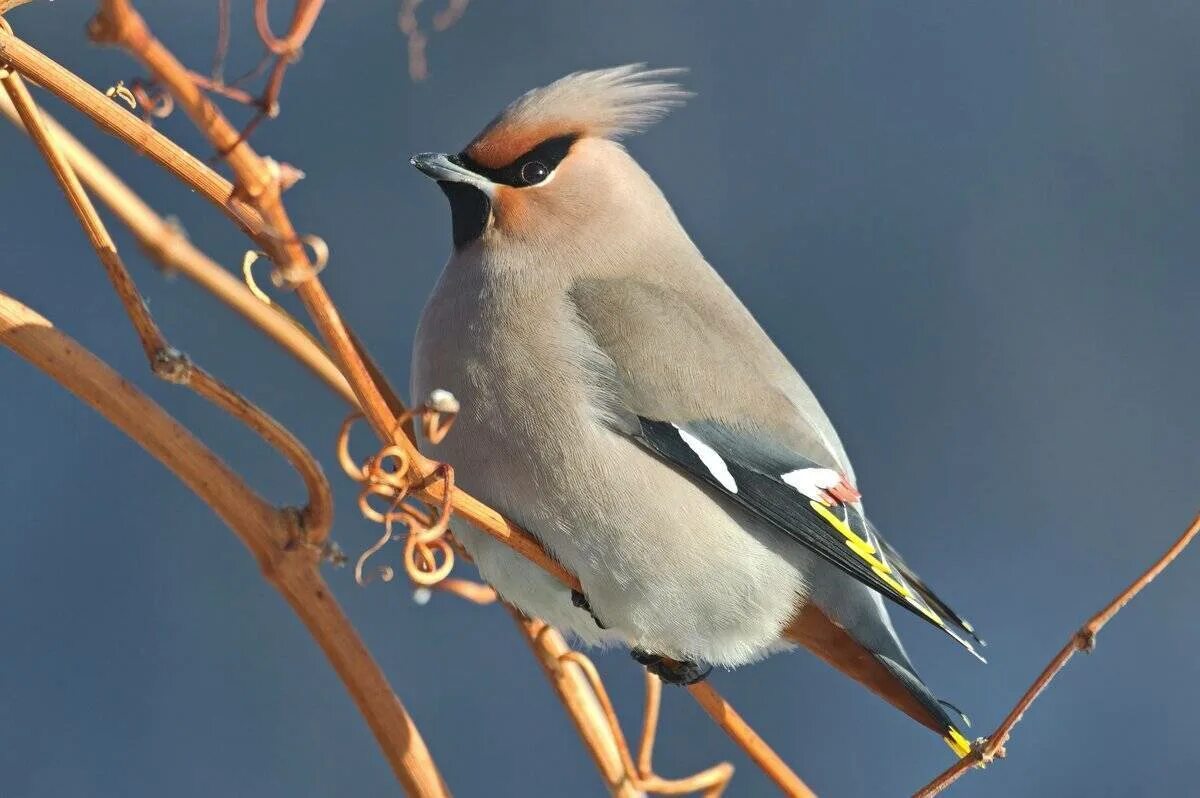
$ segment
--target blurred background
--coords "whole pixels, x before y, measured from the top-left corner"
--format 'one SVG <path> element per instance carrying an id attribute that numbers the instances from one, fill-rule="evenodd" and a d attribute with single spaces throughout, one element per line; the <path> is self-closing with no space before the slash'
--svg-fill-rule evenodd
<path id="1" fill-rule="evenodd" d="M 638 61 L 689 68 L 694 100 L 628 146 L 663 187 L 693 238 L 815 387 L 848 446 L 874 519 L 902 552 L 990 641 L 986 667 L 904 613 L 896 621 L 927 681 L 989 732 L 1074 628 L 1152 561 L 1184 527 L 1200 503 L 1200 370 L 1196 369 L 1200 179 L 1200 61 L 1194 56 L 1200 6 L 1187 2 L 949 4 L 475 1 L 453 29 L 430 36 L 428 80 L 411 81 L 395 1 L 330 1 L 284 87 L 281 116 L 253 134 L 257 148 L 308 173 L 286 200 L 299 229 L 324 236 L 334 254 L 324 277 L 331 294 L 400 387 L 406 385 L 416 317 L 449 251 L 449 218 L 440 192 L 406 164 L 413 151 L 457 149 L 515 95 L 570 71 Z M 305 796 L 394 794 L 399 791 L 369 732 L 314 643 L 217 517 L 148 456 L 31 366 L 0 350 L 3 540 L 0 587 L 0 791 L 5 796 Z M 421 728 L 452 789 L 460 796 L 601 796 L 602 786 L 570 723 L 504 612 L 441 595 L 419 608 L 404 581 L 359 588 L 347 568 L 326 575 Z M 1096 655 L 1076 660 L 1016 731 L 1008 761 L 963 779 L 953 794 L 976 796 L 1168 795 L 1193 791 L 1200 636 L 1195 620 L 1200 551 L 1190 551 L 1102 634 Z M 0 287 L 45 314 L 164 404 L 276 502 L 301 500 L 298 482 L 277 456 L 197 397 L 154 380 L 102 271 L 40 158 L 16 130 L 1 127 Z M 943 743 L 804 652 L 712 677 L 714 683 L 821 795 L 907 795 L 951 762 Z M 118 240 L 170 341 L 291 426 L 322 459 L 339 495 L 335 538 L 353 557 L 375 539 L 331 453 L 344 406 L 309 374 L 197 287 L 159 275 L 115 222 Z M 248 244 L 215 209 L 42 93 L 39 97 L 161 212 L 180 216 L 193 242 L 234 269 Z M 11 15 L 19 34 L 100 88 L 141 74 L 124 54 L 86 44 L 91 2 L 36 3 Z M 668 689 L 656 766 L 664 776 L 680 776 L 727 757 L 739 768 L 730 795 L 770 795 L 770 785 L 680 691 Z M 208 70 L 216 35 L 216 0 L 138 3 L 156 33 L 195 69 Z M 642 677 L 625 652 L 596 655 L 628 729 L 639 723 Z M 247 1 L 234 4 L 229 75 L 253 66 L 260 51 Z M 157 126 L 204 158 L 211 154 L 179 112 Z M 291 4 L 274 2 L 275 31 L 285 30 Z M 426 29 L 439 2 L 419 9 Z"/>

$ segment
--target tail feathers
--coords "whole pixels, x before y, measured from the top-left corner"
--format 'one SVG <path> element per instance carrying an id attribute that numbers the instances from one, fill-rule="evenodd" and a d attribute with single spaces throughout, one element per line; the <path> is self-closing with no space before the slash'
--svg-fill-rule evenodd
<path id="1" fill-rule="evenodd" d="M 810 602 L 802 608 L 784 633 L 788 639 L 807 648 L 826 662 L 866 687 L 918 722 L 940 735 L 960 758 L 970 752 L 970 743 L 945 708 L 908 666 L 869 649 L 857 641 L 844 629 L 835 623 L 818 607 Z"/>
<path id="2" fill-rule="evenodd" d="M 924 717 L 918 717 L 910 712 L 906 713 L 935 732 L 942 734 L 945 741 L 958 757 L 966 756 L 971 750 L 970 742 L 959 729 L 957 724 L 950 716 L 943 703 L 935 697 L 917 675 L 904 666 L 880 654 L 872 655 L 922 708 Z M 959 713 L 964 722 L 966 717 Z"/>

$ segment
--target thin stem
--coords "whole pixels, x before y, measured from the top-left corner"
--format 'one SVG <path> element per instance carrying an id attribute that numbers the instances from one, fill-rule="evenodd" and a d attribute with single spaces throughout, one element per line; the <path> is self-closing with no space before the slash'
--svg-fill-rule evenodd
<path id="1" fill-rule="evenodd" d="M 558 632 L 541 621 L 528 618 L 506 604 L 507 608 L 519 627 L 551 684 L 556 691 L 607 786 L 614 798 L 640 798 L 643 794 L 629 782 L 623 763 L 618 742 L 605 718 L 603 709 L 578 665 L 560 662 L 561 657 L 571 650 Z"/>
<path id="2" fill-rule="evenodd" d="M 315 567 L 319 554 L 308 546 L 296 545 L 301 539 L 292 514 L 278 510 L 261 498 L 205 445 L 155 403 L 74 340 L 53 327 L 50 322 L 11 297 L 0 293 L 0 343 L 50 376 L 97 411 L 169 469 L 218 514 L 258 560 L 265 578 L 281 593 L 321 647 L 369 725 L 401 784 L 410 795 L 422 798 L 441 798 L 449 794 L 418 730 Z"/>
<path id="3" fill-rule="evenodd" d="M 751 758 L 785 794 L 794 798 L 815 798 L 815 794 L 770 747 L 754 730 L 708 682 L 700 682 L 686 687 L 692 696 L 709 715 Z"/>
<path id="4" fill-rule="evenodd" d="M 637 764 L 638 774 L 645 779 L 652 774 L 652 759 L 661 706 L 662 681 L 648 670 L 644 673 L 645 681 L 645 701 L 641 741 L 638 749 Z"/>
<path id="5" fill-rule="evenodd" d="M 230 42 L 230 0 L 218 0 L 218 29 L 217 40 L 210 77 L 213 83 L 223 85 L 225 64 Z"/>
<path id="6" fill-rule="evenodd" d="M 255 0 L 254 14 L 257 31 L 265 46 L 274 54 L 290 56 L 295 54 L 303 45 L 310 33 L 323 7 L 323 0 L 297 0 L 288 33 L 282 38 L 278 38 L 271 32 L 267 4 L 267 0 Z"/>
<path id="7" fill-rule="evenodd" d="M 15 73 L 9 73 L 0 79 L 26 130 L 40 149 L 103 265 L 136 332 L 153 372 L 168 381 L 186 385 L 243 423 L 284 456 L 300 475 L 309 494 L 302 516 L 312 544 L 321 545 L 327 537 L 333 514 L 331 489 L 319 465 L 303 445 L 287 430 L 262 410 L 202 370 L 191 365 L 185 357 L 171 347 L 154 320 L 118 252 L 116 246 L 74 171 L 42 119 L 21 77 Z"/>
<path id="8" fill-rule="evenodd" d="M 1013 729 L 1032 705 L 1077 652 L 1089 652 L 1094 648 L 1096 636 L 1112 618 L 1175 560 L 1200 532 L 1200 514 L 1163 555 L 1099 612 L 1086 622 L 1051 660 L 992 734 L 969 755 L 961 759 L 915 793 L 914 798 L 927 798 L 937 795 L 960 778 L 965 772 L 978 765 L 986 765 L 996 758 L 1004 756 L 1004 749 Z"/>
<path id="9" fill-rule="evenodd" d="M 104 131 L 119 138 L 139 153 L 151 158 L 183 183 L 197 191 L 224 211 L 244 230 L 253 237 L 262 237 L 266 232 L 261 215 L 235 193 L 232 184 L 198 159 L 78 77 L 0 26 L 0 57 L 23 75 L 42 86 L 85 114 Z"/>
<path id="10" fill-rule="evenodd" d="M 13 67 L 91 118 L 99 126 L 159 163 L 184 183 L 212 201 L 266 250 L 277 249 L 278 231 L 269 231 L 259 211 L 237 195 L 232 184 L 168 139 L 106 98 L 103 94 L 10 33 L 0 29 L 0 51 Z M 336 338 L 341 344 L 335 348 L 338 363 L 354 362 L 358 367 L 343 374 L 354 388 L 356 404 L 360 404 L 377 435 L 409 449 L 426 476 L 437 466 L 417 452 L 411 438 L 387 424 L 388 418 L 395 418 L 361 358 L 345 325 L 317 280 L 310 279 L 301 295 L 327 341 Z M 461 489 L 456 488 L 452 502 L 455 512 L 504 544 L 508 545 L 572 588 L 579 588 L 578 581 L 542 549 L 534 537 Z M 434 483 L 416 495 L 432 504 L 441 502 L 440 483 Z M 362 402 L 364 395 L 372 397 L 370 413 Z M 303 249 L 297 253 L 303 265 Z M 299 244 L 293 235 L 291 239 L 298 249 Z"/>
<path id="11" fill-rule="evenodd" d="M 355 405 L 356 399 L 344 377 L 329 357 L 306 330 L 297 327 L 291 318 L 258 298 L 241 282 L 193 245 L 177 226 L 159 215 L 73 136 L 64 129 L 43 109 L 39 107 L 41 118 L 56 144 L 86 187 L 108 207 L 134 235 L 150 258 L 166 270 L 179 273 L 194 281 L 292 354 L 321 380 L 348 402 Z M 0 111 L 24 131 L 18 113 L 6 94 L 0 94 Z"/>

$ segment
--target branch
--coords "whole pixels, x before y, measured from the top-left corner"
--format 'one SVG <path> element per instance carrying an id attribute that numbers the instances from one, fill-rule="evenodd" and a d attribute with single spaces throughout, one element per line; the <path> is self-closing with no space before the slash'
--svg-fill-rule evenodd
<path id="1" fill-rule="evenodd" d="M 52 326 L 46 319 L 9 296 L 0 293 L 0 342 L 51 377 L 96 410 L 170 470 L 219 515 L 259 562 L 265 579 L 282 594 L 324 652 L 369 725 L 400 782 L 411 795 L 438 798 L 448 794 L 420 733 L 316 569 L 318 554 L 301 542 L 294 514 L 274 508 L 254 492 L 206 446 L 156 404 L 75 341 Z"/>
<path id="2" fill-rule="evenodd" d="M 798 798 L 815 798 L 815 794 L 807 786 L 755 731 L 708 682 L 700 682 L 686 687 L 693 697 L 719 727 L 726 732 L 775 783 L 786 795 Z"/>
<path id="3" fill-rule="evenodd" d="M 264 249 L 278 249 L 276 236 L 269 232 L 258 211 L 238 196 L 232 184 L 167 138 L 111 101 L 107 97 L 26 43 L 0 27 L 0 54 L 10 65 L 92 119 L 100 127 L 163 166 L 186 185 L 202 194 L 225 212 Z M 395 417 L 360 358 L 352 338 L 317 279 L 310 279 L 300 291 L 327 340 L 336 339 L 338 360 L 358 365 L 344 375 L 353 386 L 357 404 L 368 410 L 361 397 L 370 396 L 368 419 L 378 435 L 407 449 L 427 476 L 437 465 L 420 455 L 409 437 L 392 427 Z M 544 552 L 532 536 L 462 490 L 455 490 L 452 503 L 456 512 L 488 534 L 511 547 L 569 586 L 578 587 L 578 581 Z M 419 491 L 422 497 L 436 504 L 443 500 L 438 482 Z M 309 268 L 302 249 L 298 249 L 300 262 L 288 260 L 295 270 Z M 220 118 L 220 112 L 201 96 L 205 109 L 198 112 L 202 117 L 210 112 Z M 226 121 L 225 129 L 233 131 Z"/>
<path id="4" fill-rule="evenodd" d="M 331 525 L 333 509 L 331 489 L 319 465 L 303 445 L 292 434 L 259 408 L 190 362 L 170 345 L 159 329 L 118 253 L 116 246 L 73 170 L 40 117 L 38 110 L 19 75 L 9 72 L 0 79 L 25 128 L 40 149 L 103 265 L 136 331 L 153 372 L 167 381 L 187 386 L 240 421 L 284 456 L 302 478 L 309 498 L 300 516 L 308 535 L 308 543 L 319 546 L 324 543 Z"/>
<path id="5" fill-rule="evenodd" d="M 994 760 L 1005 756 L 1005 746 L 1015 725 L 1022 719 L 1025 713 L 1077 652 L 1089 653 L 1094 649 L 1097 635 L 1109 621 L 1175 560 L 1200 532 L 1200 514 L 1184 532 L 1158 560 L 1105 607 L 1085 623 L 1053 658 L 993 733 L 967 756 L 961 759 L 916 793 L 914 798 L 929 798 L 937 795 L 956 781 L 972 767 L 985 766 Z"/>
<path id="6" fill-rule="evenodd" d="M 321 380 L 348 402 L 355 405 L 356 399 L 348 383 L 326 353 L 307 331 L 297 325 L 291 318 L 252 294 L 247 287 L 192 244 L 176 225 L 160 216 L 82 144 L 39 107 L 38 111 L 52 139 L 86 187 L 107 206 L 134 235 L 149 257 L 167 271 L 180 273 L 197 283 L 294 356 Z M 19 115 L 6 94 L 0 94 L 0 112 L 24 131 Z"/>
<path id="7" fill-rule="evenodd" d="M 511 606 L 506 605 L 568 711 L 613 796 L 631 798 L 649 793 L 672 797 L 702 790 L 706 797 L 718 797 L 732 778 L 734 768 L 726 762 L 718 764 L 692 776 L 680 779 L 667 779 L 654 774 L 651 762 L 654 729 L 657 725 L 661 683 L 658 678 L 647 673 L 646 716 L 643 725 L 643 739 L 636 764 L 607 693 L 593 663 L 584 655 L 571 649 L 557 631 L 540 620 L 527 618 Z"/>
<path id="8" fill-rule="evenodd" d="M 597 698 L 577 664 L 559 665 L 559 658 L 571 650 L 559 632 L 539 620 L 527 618 L 513 608 L 505 605 L 520 629 L 548 679 L 566 708 L 580 736 L 592 757 L 613 798 L 634 798 L 644 795 L 628 782 L 616 741 L 610 732 Z"/>
<path id="9" fill-rule="evenodd" d="M 265 235 L 262 217 L 240 197 L 235 196 L 232 184 L 202 162 L 78 77 L 0 26 L 0 63 L 6 62 L 25 77 L 44 87 L 86 115 L 104 131 L 122 140 L 138 153 L 149 157 L 186 185 L 195 190 L 219 207 L 242 229 L 253 237 Z"/>

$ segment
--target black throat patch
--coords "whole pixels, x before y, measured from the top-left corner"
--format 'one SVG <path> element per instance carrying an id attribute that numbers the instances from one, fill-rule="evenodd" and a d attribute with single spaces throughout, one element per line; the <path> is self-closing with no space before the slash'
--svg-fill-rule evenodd
<path id="1" fill-rule="evenodd" d="M 447 197 L 450 205 L 452 221 L 452 234 L 455 248 L 460 249 L 479 238 L 486 228 L 491 211 L 491 204 L 489 199 L 480 189 L 461 182 L 438 181 L 439 186 Z"/>

